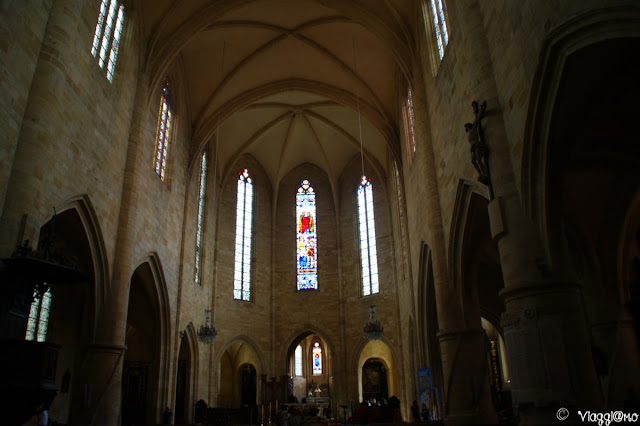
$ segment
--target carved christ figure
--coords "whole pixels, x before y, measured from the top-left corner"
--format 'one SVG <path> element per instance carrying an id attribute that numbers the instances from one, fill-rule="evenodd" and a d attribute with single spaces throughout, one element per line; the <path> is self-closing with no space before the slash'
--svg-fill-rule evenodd
<path id="1" fill-rule="evenodd" d="M 467 123 L 464 125 L 470 146 L 471 157 L 472 163 L 479 174 L 478 179 L 481 182 L 487 185 L 489 184 L 488 162 L 488 151 L 482 130 L 481 121 L 484 115 L 487 105 L 485 100 L 480 106 L 477 101 L 473 101 L 472 105 L 475 117 L 474 123 Z"/>

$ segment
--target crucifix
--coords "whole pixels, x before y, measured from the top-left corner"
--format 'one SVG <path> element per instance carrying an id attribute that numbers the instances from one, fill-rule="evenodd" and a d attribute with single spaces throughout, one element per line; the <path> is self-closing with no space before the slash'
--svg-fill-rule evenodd
<path id="1" fill-rule="evenodd" d="M 489 150 L 486 144 L 482 128 L 481 120 L 484 116 L 487 105 L 486 100 L 481 105 L 476 101 L 472 101 L 472 106 L 475 117 L 473 123 L 466 123 L 464 126 L 467 133 L 468 141 L 470 145 L 471 159 L 473 165 L 479 175 L 477 180 L 489 187 L 489 200 L 493 198 L 489 169 L 488 158 Z"/>

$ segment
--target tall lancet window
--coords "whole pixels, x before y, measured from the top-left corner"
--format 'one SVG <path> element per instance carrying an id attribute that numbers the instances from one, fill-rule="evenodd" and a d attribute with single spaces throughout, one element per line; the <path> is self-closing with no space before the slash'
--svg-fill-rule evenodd
<path id="1" fill-rule="evenodd" d="M 99 66 L 104 69 L 106 63 L 106 74 L 109 81 L 112 81 L 119 48 L 124 18 L 124 6 L 117 0 L 102 0 L 92 46 L 92 55 L 98 58 Z"/>
<path id="2" fill-rule="evenodd" d="M 166 80 L 163 86 L 158 119 L 156 146 L 154 164 L 154 169 L 163 182 L 166 176 L 166 169 L 168 153 L 170 143 L 172 119 L 172 112 L 169 82 Z"/>
<path id="3" fill-rule="evenodd" d="M 312 350 L 313 368 L 313 375 L 321 375 L 323 371 L 322 370 L 322 349 L 318 341 L 316 341 L 313 346 Z"/>
<path id="4" fill-rule="evenodd" d="M 298 376 L 302 376 L 303 374 L 303 364 L 302 366 L 303 358 L 303 353 L 301 345 L 298 345 L 295 350 L 294 362 L 295 364 L 295 375 Z"/>
<path id="5" fill-rule="evenodd" d="M 296 198 L 297 243 L 297 290 L 318 290 L 317 267 L 317 237 L 315 193 L 313 187 L 308 180 L 305 180 L 298 186 Z"/>
<path id="6" fill-rule="evenodd" d="M 195 273 L 194 280 L 196 284 L 200 284 L 201 280 L 201 272 L 200 268 L 202 255 L 202 240 L 204 216 L 206 187 L 207 165 L 207 158 L 206 147 L 204 147 L 201 155 L 199 181 L 198 202 L 198 207 L 196 231 L 196 242 L 195 249 L 194 270 Z"/>
<path id="7" fill-rule="evenodd" d="M 377 252 L 376 244 L 375 225 L 373 202 L 373 194 L 371 180 L 364 175 L 357 190 L 359 231 L 361 256 L 362 280 L 362 294 L 365 296 L 377 293 L 379 292 Z"/>
<path id="8" fill-rule="evenodd" d="M 44 294 L 39 295 L 35 289 L 33 296 L 34 300 L 31 304 L 27 325 L 25 339 L 32 341 L 42 342 L 46 341 L 46 337 L 48 326 L 49 315 L 51 300 L 51 290 L 49 288 Z"/>
<path id="9" fill-rule="evenodd" d="M 251 258 L 252 236 L 252 217 L 253 195 L 253 187 L 252 180 L 246 168 L 238 173 L 236 224 L 235 261 L 234 284 L 234 299 L 246 301 L 251 301 Z"/>
<path id="10" fill-rule="evenodd" d="M 411 165 L 416 150 L 415 129 L 414 130 L 415 121 L 412 90 L 410 84 L 407 87 L 407 94 L 403 104 L 403 108 L 402 108 L 405 133 L 405 141 L 407 154 L 408 164 Z"/>
<path id="11" fill-rule="evenodd" d="M 435 36 L 437 44 L 439 59 L 443 58 L 446 47 L 448 43 L 448 36 L 447 13 L 445 0 L 429 0 L 430 5 L 429 10 L 433 24 Z M 426 19 L 426 13 L 424 13 Z"/>

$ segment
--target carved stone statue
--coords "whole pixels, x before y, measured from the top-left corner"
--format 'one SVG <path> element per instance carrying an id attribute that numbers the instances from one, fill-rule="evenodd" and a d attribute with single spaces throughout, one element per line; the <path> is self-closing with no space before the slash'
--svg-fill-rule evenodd
<path id="1" fill-rule="evenodd" d="M 466 123 L 464 126 L 467 133 L 468 139 L 470 146 L 471 157 L 472 163 L 479 174 L 478 180 L 486 185 L 489 185 L 489 179 L 488 156 L 489 151 L 486 144 L 482 130 L 481 120 L 484 116 L 484 114 L 487 106 L 486 99 L 480 106 L 477 101 L 473 101 L 472 103 L 475 119 L 473 123 Z"/>

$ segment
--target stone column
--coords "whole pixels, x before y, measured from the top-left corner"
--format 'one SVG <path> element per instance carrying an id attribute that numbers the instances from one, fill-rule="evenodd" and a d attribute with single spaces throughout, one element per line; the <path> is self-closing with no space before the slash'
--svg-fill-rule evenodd
<path id="1" fill-rule="evenodd" d="M 120 405 L 112 402 L 121 399 L 122 362 L 126 348 L 122 345 L 98 344 L 91 344 L 88 349 L 81 367 L 78 370 L 74 392 L 76 396 L 72 403 L 70 423 L 75 424 L 98 425 L 120 425 Z"/>
<path id="2" fill-rule="evenodd" d="M 487 365 L 485 342 L 485 333 L 483 329 L 469 329 L 444 331 L 438 334 L 442 353 L 448 353 L 447 359 L 443 358 L 443 368 L 447 373 L 445 411 L 447 424 L 497 423 L 497 417 L 492 404 Z"/>
<path id="3" fill-rule="evenodd" d="M 493 423 L 497 421 L 491 400 L 486 359 L 486 351 L 483 332 L 480 322 L 474 325 L 465 323 L 465 316 L 462 312 L 461 296 L 456 286 L 452 284 L 447 266 L 447 257 L 444 239 L 438 182 L 430 132 L 426 124 L 430 122 L 426 99 L 424 82 L 419 74 L 413 80 L 414 93 L 414 107 L 420 120 L 416 123 L 416 132 L 418 139 L 424 141 L 425 149 L 416 153 L 416 160 L 421 162 L 425 177 L 421 182 L 426 213 L 423 218 L 429 224 L 426 228 L 427 238 L 431 251 L 438 321 L 440 331 L 438 335 L 442 362 L 443 389 L 441 389 L 443 413 L 439 413 L 450 424 Z M 405 407 L 409 407 L 413 398 L 406 401 Z"/>
<path id="4" fill-rule="evenodd" d="M 65 32 L 66 28 L 75 26 L 75 18 L 65 14 L 63 2 L 54 2 L 54 5 L 42 5 L 48 13 L 48 20 L 40 48 L 22 120 L 22 126 L 19 130 L 10 175 L 4 170 L 0 176 L 7 177 L 6 196 L 0 203 L 3 207 L 0 223 L 0 257 L 9 257 L 16 248 L 25 240 L 29 240 L 29 245 L 36 249 L 42 220 L 51 214 L 54 201 L 49 201 L 44 187 L 48 171 L 55 153 L 50 152 L 55 140 L 63 133 L 60 128 L 66 124 L 63 116 L 64 106 L 62 102 L 64 92 L 69 88 L 63 83 L 66 79 L 66 68 L 60 61 L 67 43 Z"/>
<path id="5" fill-rule="evenodd" d="M 95 334 L 94 343 L 89 349 L 86 363 L 89 373 L 88 377 L 95 380 L 94 392 L 100 396 L 92 412 L 92 425 L 120 425 L 122 395 L 121 386 L 123 361 L 126 350 L 125 342 L 130 288 L 135 259 L 139 250 L 136 237 L 138 230 L 141 226 L 137 206 L 138 193 L 136 189 L 140 179 L 140 168 L 147 163 L 140 161 L 142 149 L 148 90 L 148 76 L 141 73 L 138 79 L 133 113 L 134 117 L 131 129 L 125 169 L 125 177 L 120 210 L 119 223 L 112 278 Z"/>
<path id="6" fill-rule="evenodd" d="M 599 387 L 591 354 L 591 344 L 579 285 L 566 261 L 556 259 L 552 270 L 542 248 L 541 239 L 533 222 L 526 216 L 518 196 L 502 123 L 494 121 L 487 134 L 487 142 L 490 147 L 489 161 L 495 197 L 488 205 L 492 236 L 498 244 L 505 287 L 500 293 L 505 303 L 506 311 L 501 318 L 510 371 L 513 405 L 523 424 L 547 424 L 559 421 L 556 416 L 559 409 L 564 407 L 576 417 L 577 409 L 594 410 L 600 407 Z"/>
<path id="7" fill-rule="evenodd" d="M 30 93 L 36 69 L 40 60 L 40 53 L 43 43 L 50 44 L 51 39 L 45 39 L 50 11 L 53 0 L 39 0 L 31 2 L 14 2 L 4 1 L 0 3 L 0 32 L 3 36 L 3 44 L 2 79 L 1 84 L 3 95 L 0 101 L 0 109 L 2 113 L 0 120 L 0 147 L 2 154 L 0 158 L 0 213 L 5 204 L 7 190 L 13 167 L 14 157 L 19 141 L 27 106 L 30 101 Z M 6 255 L 4 249 L 0 255 Z M 41 65 L 38 71 L 42 71 Z"/>
<path id="8" fill-rule="evenodd" d="M 556 415 L 559 409 L 564 407 L 575 416 L 577 409 L 599 409 L 598 384 L 591 355 L 591 347 L 580 287 L 576 281 L 566 278 L 571 276 L 565 265 L 557 265 L 553 274 L 546 264 L 534 226 L 525 215 L 515 192 L 506 192 L 514 186 L 503 178 L 493 182 L 497 196 L 489 205 L 492 236 L 497 239 L 505 283 L 505 287 L 500 294 L 505 302 L 506 311 L 501 318 L 510 370 L 513 405 L 523 424 L 546 424 L 558 421 Z M 500 150 L 496 149 L 495 159 L 489 159 L 493 170 L 501 170 Z M 504 171 L 494 174 L 504 177 Z"/>

